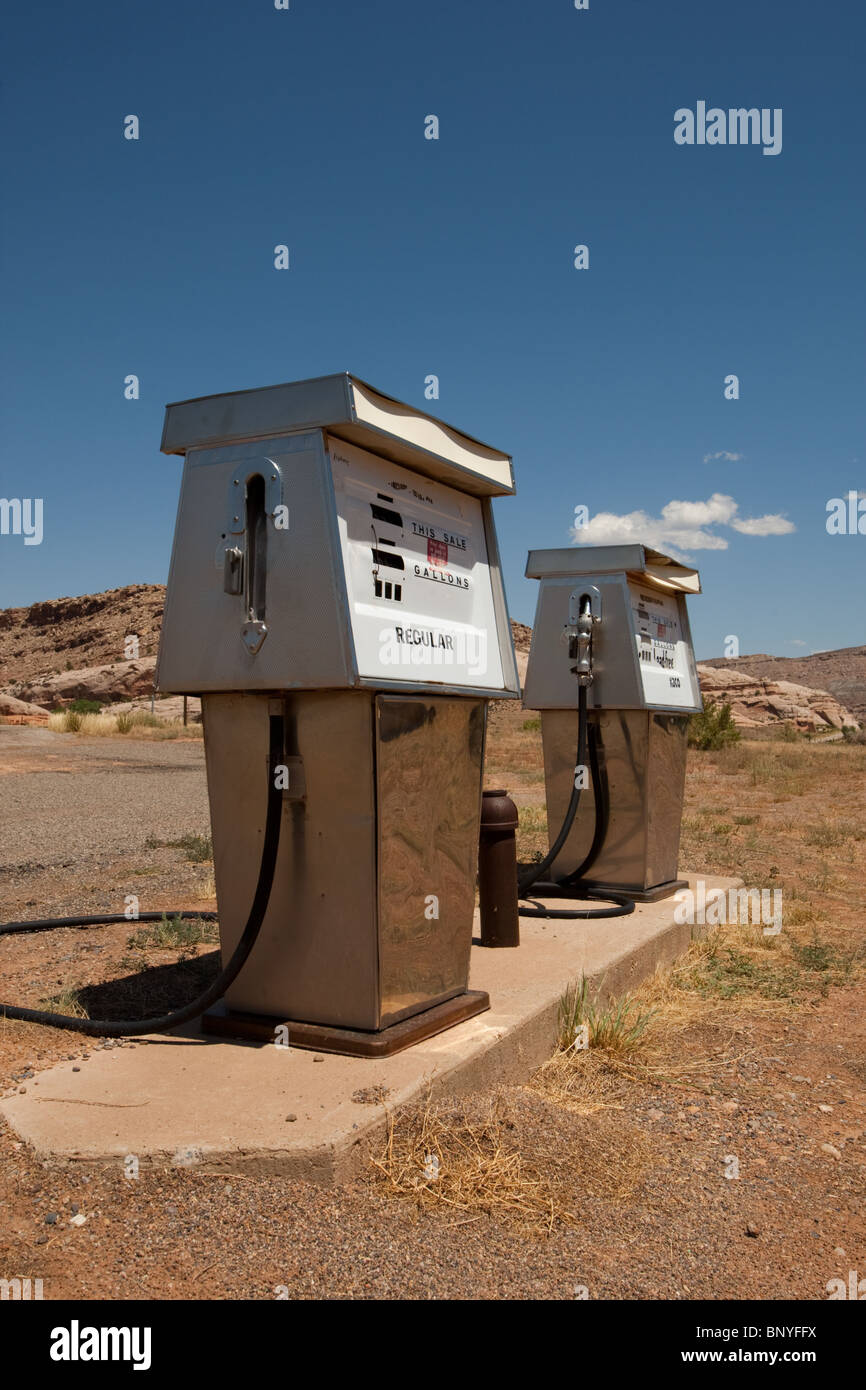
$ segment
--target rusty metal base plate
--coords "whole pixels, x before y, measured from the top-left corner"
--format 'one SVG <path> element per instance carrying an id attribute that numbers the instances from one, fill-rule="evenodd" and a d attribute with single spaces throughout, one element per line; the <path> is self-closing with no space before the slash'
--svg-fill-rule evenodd
<path id="1" fill-rule="evenodd" d="M 651 903 L 661 900 L 689 887 L 688 881 L 683 879 L 674 880 L 643 890 L 632 889 L 618 884 L 602 883 L 581 879 L 581 886 L 595 893 L 602 894 L 606 891 L 613 891 L 626 897 L 637 903 Z"/>
<path id="2" fill-rule="evenodd" d="M 220 1003 L 202 1016 L 202 1029 L 207 1034 L 267 1043 L 273 1042 L 276 1028 L 287 1027 L 289 1047 L 360 1057 L 378 1058 L 390 1056 L 489 1009 L 489 995 L 482 991 L 469 991 L 377 1032 L 371 1032 L 298 1022 L 262 1015 L 231 1011 Z"/>

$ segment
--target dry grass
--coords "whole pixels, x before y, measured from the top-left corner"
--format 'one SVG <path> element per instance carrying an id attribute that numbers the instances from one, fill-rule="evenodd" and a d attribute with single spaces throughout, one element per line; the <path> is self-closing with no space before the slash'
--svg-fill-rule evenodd
<path id="1" fill-rule="evenodd" d="M 83 1019 L 89 1018 L 88 1012 L 81 1001 L 80 996 L 82 985 L 64 985 L 56 994 L 40 999 L 38 1007 L 46 1011 Z"/>
<path id="2" fill-rule="evenodd" d="M 586 981 L 566 992 L 560 1005 L 559 1047 L 540 1075 L 539 1090 L 558 1103 L 589 1113 L 612 1106 L 601 1080 L 605 1074 L 635 1081 L 712 1090 L 714 1076 L 726 1072 L 750 1050 L 745 1040 L 750 1021 L 769 1016 L 789 1019 L 819 996 L 826 997 L 831 986 L 846 987 L 861 975 L 866 964 L 866 948 L 861 941 L 838 941 L 788 930 L 766 937 L 759 926 L 720 926 L 692 944 L 686 954 L 671 967 L 661 967 L 632 993 L 603 1005 L 589 997 Z M 587 1023 L 587 1047 L 574 1046 L 578 1023 Z"/>
<path id="3" fill-rule="evenodd" d="M 507 1121 L 494 1102 L 487 1117 L 475 1119 L 464 1109 L 435 1106 L 428 1102 L 424 1109 L 409 1109 L 389 1115 L 387 1139 L 383 1156 L 373 1164 L 395 1194 L 412 1202 L 418 1210 L 437 1207 L 461 1212 L 472 1218 L 487 1215 L 499 1217 L 536 1232 L 550 1232 L 557 1223 L 570 1223 L 574 1218 L 558 1200 L 549 1181 L 528 1164 L 517 1149 L 503 1138 Z"/>
<path id="4" fill-rule="evenodd" d="M 834 777 L 866 772 L 866 747 L 841 743 L 814 746 L 807 742 L 770 744 L 745 741 L 709 755 L 717 771 L 724 776 L 740 776 L 750 787 L 768 792 L 771 800 L 786 799 L 810 793 L 819 794 L 822 785 L 831 785 Z"/>
<path id="5" fill-rule="evenodd" d="M 548 826 L 546 808 L 542 806 L 524 806 L 519 813 L 519 835 L 525 835 L 546 834 Z"/>
<path id="6" fill-rule="evenodd" d="M 580 982 L 569 985 L 560 1000 L 558 1022 L 558 1048 L 564 1052 L 590 1047 L 623 1054 L 634 1052 L 644 1045 L 647 1029 L 655 1011 L 642 1008 L 635 997 L 627 996 L 618 1000 L 612 999 L 602 1006 L 590 993 L 588 981 L 584 975 Z"/>
<path id="7" fill-rule="evenodd" d="M 184 726 L 181 720 L 164 720 L 146 710 L 121 711 L 115 715 L 100 713 L 81 714 L 70 710 L 50 715 L 47 727 L 57 732 L 73 733 L 87 738 L 120 737 L 133 733 L 136 737 L 157 740 L 184 738 L 201 738 L 203 734 L 203 725 L 192 722 Z"/>

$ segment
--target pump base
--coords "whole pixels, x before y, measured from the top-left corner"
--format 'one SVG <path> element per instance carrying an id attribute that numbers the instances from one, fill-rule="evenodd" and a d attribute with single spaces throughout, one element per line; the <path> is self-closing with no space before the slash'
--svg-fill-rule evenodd
<path id="1" fill-rule="evenodd" d="M 462 994 L 376 1032 L 372 1032 L 290 1021 L 275 1017 L 231 1011 L 221 1003 L 202 1015 L 202 1031 L 207 1034 L 267 1043 L 273 1043 L 276 1029 L 283 1026 L 288 1027 L 288 1046 L 297 1048 L 360 1057 L 378 1058 L 390 1056 L 489 1009 L 489 995 L 482 991 L 467 991 Z"/>
<path id="2" fill-rule="evenodd" d="M 688 880 L 682 879 L 672 880 L 645 890 L 632 889 L 618 884 L 600 883 L 585 879 L 580 879 L 581 887 L 602 894 L 608 891 L 613 891 L 638 903 L 651 903 L 667 898 L 679 891 L 689 888 Z"/>

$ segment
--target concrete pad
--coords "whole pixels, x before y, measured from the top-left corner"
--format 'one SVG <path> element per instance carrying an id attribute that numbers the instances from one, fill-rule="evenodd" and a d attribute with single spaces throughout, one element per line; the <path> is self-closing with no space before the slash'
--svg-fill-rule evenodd
<path id="1" fill-rule="evenodd" d="M 91 1050 L 88 1060 L 61 1063 L 28 1082 L 27 1091 L 0 1101 L 0 1112 L 18 1134 L 44 1156 L 90 1163 L 120 1164 L 134 1154 L 141 1164 L 200 1166 L 205 1172 L 280 1173 L 326 1184 L 346 1180 L 359 1165 L 362 1147 L 386 1129 L 387 1110 L 414 1100 L 488 1090 L 501 1083 L 520 1084 L 551 1055 L 555 1041 L 558 1005 L 565 986 L 585 975 L 604 997 L 632 989 L 659 965 L 669 964 L 687 948 L 693 929 L 674 920 L 676 901 L 639 904 L 631 916 L 591 922 L 521 919 L 521 947 L 515 950 L 473 947 L 470 986 L 490 992 L 491 1010 L 389 1059 L 350 1058 L 190 1035 L 153 1036 L 110 1049 Z M 386 1105 L 353 1100 L 357 1092 L 381 1085 L 387 1089 Z M 705 878 L 707 889 L 741 887 L 739 878 Z"/>

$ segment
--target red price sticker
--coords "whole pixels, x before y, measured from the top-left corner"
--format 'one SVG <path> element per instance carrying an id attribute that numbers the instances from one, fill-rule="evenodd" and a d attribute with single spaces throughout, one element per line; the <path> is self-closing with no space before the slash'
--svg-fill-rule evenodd
<path id="1" fill-rule="evenodd" d="M 442 566 L 447 565 L 448 559 L 448 547 L 447 543 L 433 539 L 427 539 L 427 557 L 429 562 L 438 566 Z"/>

